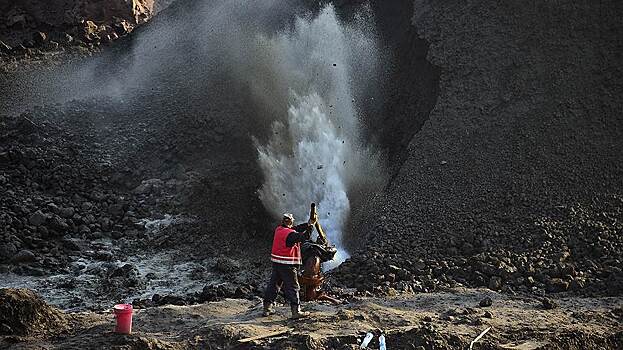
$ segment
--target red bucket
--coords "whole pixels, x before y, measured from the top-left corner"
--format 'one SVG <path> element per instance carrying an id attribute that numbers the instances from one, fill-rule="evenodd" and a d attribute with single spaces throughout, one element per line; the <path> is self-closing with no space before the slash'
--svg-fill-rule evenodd
<path id="1" fill-rule="evenodd" d="M 132 325 L 132 320 L 133 308 L 131 304 L 116 304 L 113 309 L 116 320 L 116 324 L 115 331 L 116 333 L 129 334 L 131 333 Z"/>

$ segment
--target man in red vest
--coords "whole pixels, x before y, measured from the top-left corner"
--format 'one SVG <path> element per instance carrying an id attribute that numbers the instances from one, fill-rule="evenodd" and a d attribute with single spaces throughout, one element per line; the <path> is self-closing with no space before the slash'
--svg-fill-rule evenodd
<path id="1" fill-rule="evenodd" d="M 301 312 L 299 293 L 300 287 L 298 281 L 298 269 L 302 262 L 300 246 L 300 242 L 310 239 L 311 233 L 318 217 L 313 217 L 306 223 L 294 226 L 294 219 L 293 215 L 289 213 L 285 213 L 280 224 L 275 230 L 271 254 L 272 268 L 271 278 L 266 288 L 263 305 L 263 315 L 267 316 L 275 312 L 272 308 L 279 289 L 283 285 L 285 295 L 291 305 L 292 318 L 301 318 L 309 315 L 309 312 Z"/>

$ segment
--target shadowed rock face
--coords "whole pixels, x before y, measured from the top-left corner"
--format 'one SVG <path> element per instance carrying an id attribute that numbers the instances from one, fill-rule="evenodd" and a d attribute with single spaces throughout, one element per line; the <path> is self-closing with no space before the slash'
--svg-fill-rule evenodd
<path id="1" fill-rule="evenodd" d="M 0 1 L 0 38 L 9 48 L 20 45 L 42 47 L 50 41 L 62 44 L 70 40 L 68 36 L 87 41 L 111 40 L 128 31 L 135 25 L 147 21 L 152 15 L 154 11 L 154 0 L 133 1 L 129 0 L 27 0 L 23 1 Z"/>
<path id="2" fill-rule="evenodd" d="M 622 80 L 620 28 L 616 21 L 622 12 L 621 4 L 614 1 L 578 4 L 568 1 L 527 6 L 492 2 L 488 5 L 451 2 L 416 1 L 412 12 L 403 14 L 411 19 L 411 29 L 431 44 L 425 59 L 441 69 L 438 96 L 430 115 L 419 131 L 393 128 L 381 132 L 414 135 L 403 144 L 404 160 L 385 190 L 367 206 L 354 226 L 365 244 L 341 272 L 364 283 L 357 275 L 380 282 L 391 280 L 389 265 L 404 268 L 415 274 L 414 280 L 429 287 L 459 283 L 525 290 L 561 291 L 592 286 L 595 291 L 618 294 L 623 276 L 617 265 L 621 263 L 621 216 L 623 185 L 623 123 L 616 111 L 621 109 Z M 407 117 L 401 114 L 384 116 L 393 122 Z"/>

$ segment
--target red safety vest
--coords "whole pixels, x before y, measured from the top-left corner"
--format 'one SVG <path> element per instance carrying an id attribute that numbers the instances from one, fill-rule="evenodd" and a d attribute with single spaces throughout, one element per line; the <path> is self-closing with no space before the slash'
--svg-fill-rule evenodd
<path id="1" fill-rule="evenodd" d="M 295 232 L 295 230 L 287 227 L 279 226 L 275 229 L 271 255 L 271 261 L 276 263 L 292 265 L 301 265 L 302 263 L 300 248 L 300 243 L 295 243 L 294 247 L 286 247 L 286 241 L 287 237 L 291 232 Z"/>

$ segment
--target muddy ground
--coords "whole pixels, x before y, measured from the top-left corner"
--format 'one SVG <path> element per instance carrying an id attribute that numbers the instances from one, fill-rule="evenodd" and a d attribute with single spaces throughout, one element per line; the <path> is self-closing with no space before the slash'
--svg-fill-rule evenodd
<path id="1" fill-rule="evenodd" d="M 558 307 L 548 310 L 540 299 L 526 296 L 510 296 L 482 289 L 456 289 L 448 292 L 398 296 L 385 298 L 354 298 L 343 305 L 336 306 L 322 303 L 307 303 L 304 308 L 314 313 L 308 319 L 293 321 L 287 318 L 289 312 L 285 306 L 277 307 L 277 314 L 261 318 L 261 301 L 232 299 L 191 306 L 166 306 L 137 310 L 134 315 L 132 335 L 120 335 L 112 333 L 114 322 L 110 312 L 82 312 L 67 315 L 71 329 L 45 337 L 23 337 L 11 336 L 0 338 L 0 345 L 9 349 L 48 349 L 52 348 L 73 349 L 92 348 L 129 349 L 182 349 L 189 348 L 212 349 L 356 349 L 367 331 L 376 335 L 368 347 L 378 348 L 378 335 L 385 334 L 388 349 L 427 349 L 466 348 L 484 329 L 492 328 L 474 345 L 474 349 L 574 349 L 621 348 L 623 344 L 623 306 L 621 298 L 563 298 L 556 300 Z M 480 306 L 481 300 L 490 298 L 491 306 Z M 257 340 L 244 341 L 255 336 Z"/>

